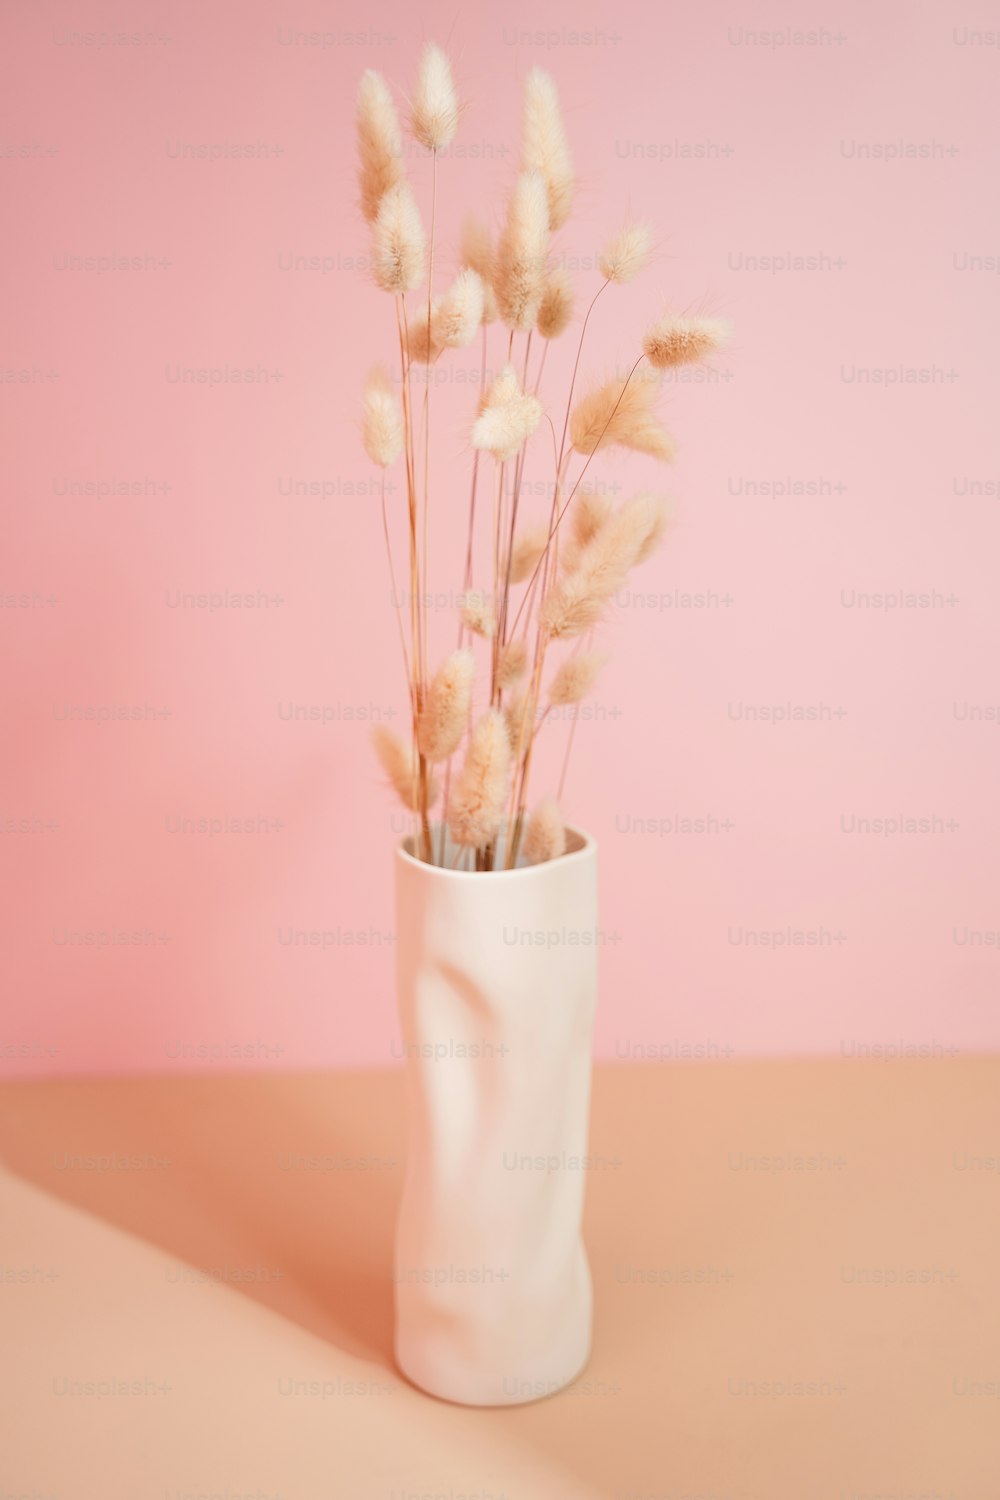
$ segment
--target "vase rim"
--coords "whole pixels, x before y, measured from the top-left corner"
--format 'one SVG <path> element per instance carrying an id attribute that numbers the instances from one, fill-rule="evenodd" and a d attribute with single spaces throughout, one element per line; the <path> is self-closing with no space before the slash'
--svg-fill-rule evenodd
<path id="1" fill-rule="evenodd" d="M 584 831 L 572 825 L 566 825 L 566 833 L 569 846 L 564 854 L 555 859 L 536 864 L 525 864 L 515 868 L 489 871 L 459 870 L 427 862 L 415 856 L 407 846 L 413 844 L 418 835 L 410 834 L 396 845 L 397 858 L 432 877 L 463 880 L 476 879 L 507 880 L 537 877 L 548 870 L 576 862 L 596 852 L 597 846 L 596 840 Z"/>

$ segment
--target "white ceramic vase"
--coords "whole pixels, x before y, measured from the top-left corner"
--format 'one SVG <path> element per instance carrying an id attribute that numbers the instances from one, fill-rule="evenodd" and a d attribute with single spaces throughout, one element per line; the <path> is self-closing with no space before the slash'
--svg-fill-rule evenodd
<path id="1" fill-rule="evenodd" d="M 397 1226 L 395 1257 L 396 1359 L 411 1382 L 436 1396 L 468 1405 L 510 1405 L 544 1397 L 572 1381 L 589 1358 L 593 1290 L 580 1230 L 585 1182 L 597 957 L 596 844 L 571 830 L 565 856 L 540 865 L 484 874 L 463 873 L 422 863 L 403 844 L 396 853 L 398 997 L 406 1060 L 406 1175 Z"/>

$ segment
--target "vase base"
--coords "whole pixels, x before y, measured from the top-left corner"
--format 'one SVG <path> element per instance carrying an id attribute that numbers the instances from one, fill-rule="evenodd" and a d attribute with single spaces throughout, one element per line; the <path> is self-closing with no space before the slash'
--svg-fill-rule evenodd
<path id="1" fill-rule="evenodd" d="M 427 1395 L 454 1404 L 471 1407 L 495 1407 L 523 1405 L 546 1399 L 565 1389 L 578 1379 L 589 1362 L 591 1351 L 589 1340 L 581 1356 L 560 1376 L 527 1379 L 478 1375 L 433 1369 L 421 1357 L 406 1358 L 397 1347 L 395 1358 L 397 1368 L 407 1382 Z"/>

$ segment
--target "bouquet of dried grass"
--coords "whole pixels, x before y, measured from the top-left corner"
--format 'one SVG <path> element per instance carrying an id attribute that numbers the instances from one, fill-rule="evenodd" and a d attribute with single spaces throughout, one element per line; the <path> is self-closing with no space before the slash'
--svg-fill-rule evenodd
<path id="1" fill-rule="evenodd" d="M 566 849 L 565 827 L 556 799 L 545 797 L 527 813 L 533 751 L 552 709 L 581 703 L 605 662 L 590 641 L 617 589 L 657 548 L 668 520 L 664 496 L 642 493 L 617 506 L 583 481 L 595 457 L 616 446 L 668 461 L 675 446 L 656 409 L 663 370 L 709 357 L 729 336 L 721 319 L 665 313 L 649 327 L 630 371 L 576 394 L 585 334 L 595 303 L 608 286 L 630 282 L 649 260 L 652 233 L 644 222 L 628 222 L 612 236 L 597 261 L 602 279 L 584 314 L 566 400 L 554 407 L 540 396 L 546 349 L 572 322 L 575 290 L 565 270 L 553 263 L 551 237 L 570 217 L 575 178 L 554 82 L 538 67 L 525 81 L 520 168 L 507 201 L 500 235 L 473 220 L 465 225 L 457 271 L 443 291 L 434 295 L 438 153 L 455 138 L 461 114 L 447 56 L 433 43 L 424 50 L 410 107 L 410 132 L 434 159 L 428 234 L 404 170 L 402 134 L 391 91 L 378 72 L 363 74 L 357 104 L 360 205 L 373 235 L 372 262 L 376 285 L 393 296 L 400 397 L 384 367 L 372 369 L 363 392 L 363 440 L 369 458 L 383 470 L 382 522 L 395 598 L 394 532 L 404 532 L 410 620 L 400 619 L 400 641 L 410 704 L 411 732 L 408 744 L 380 726 L 375 746 L 388 780 L 416 821 L 415 850 L 427 862 L 487 871 L 556 858 Z M 430 499 L 430 378 L 416 401 L 414 366 L 433 364 L 481 338 L 483 371 L 476 412 L 470 415 L 471 464 L 465 569 L 459 596 L 456 649 L 440 663 L 431 660 L 426 600 Z M 525 524 L 520 505 L 531 439 L 545 418 L 555 472 L 548 519 Z M 389 520 L 384 473 L 402 459 L 405 471 L 403 513 Z M 498 320 L 499 374 L 486 382 L 488 340 Z M 561 797 L 573 730 L 558 791 Z"/>

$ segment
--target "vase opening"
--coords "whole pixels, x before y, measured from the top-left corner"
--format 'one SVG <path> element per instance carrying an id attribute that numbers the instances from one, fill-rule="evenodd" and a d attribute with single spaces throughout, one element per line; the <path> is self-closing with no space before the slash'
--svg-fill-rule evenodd
<path id="1" fill-rule="evenodd" d="M 431 828 L 435 859 L 427 862 L 420 853 L 421 835 L 416 831 L 404 838 L 400 846 L 403 853 L 421 865 L 452 874 L 485 874 L 489 876 L 510 875 L 520 871 L 543 869 L 543 865 L 530 864 L 520 852 L 512 870 L 505 869 L 507 829 L 504 825 L 497 839 L 494 871 L 476 872 L 471 866 L 471 857 L 468 851 L 455 844 L 449 831 L 445 837 L 444 849 L 445 855 L 444 863 L 439 862 L 441 823 L 432 823 Z M 566 826 L 566 849 L 562 855 L 546 864 L 555 864 L 586 849 L 591 841 L 577 829 Z M 464 864 L 459 863 L 464 855 Z"/>

